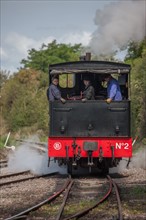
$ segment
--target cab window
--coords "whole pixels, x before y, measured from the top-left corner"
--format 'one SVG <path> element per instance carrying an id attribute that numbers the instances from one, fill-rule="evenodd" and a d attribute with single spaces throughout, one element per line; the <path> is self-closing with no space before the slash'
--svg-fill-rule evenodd
<path id="1" fill-rule="evenodd" d="M 73 88 L 75 85 L 75 75 L 73 74 L 63 74 L 59 75 L 59 86 L 62 88 Z"/>

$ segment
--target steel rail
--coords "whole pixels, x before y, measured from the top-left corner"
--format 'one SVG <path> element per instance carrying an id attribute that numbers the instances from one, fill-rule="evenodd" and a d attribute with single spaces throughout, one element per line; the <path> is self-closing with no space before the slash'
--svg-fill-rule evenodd
<path id="1" fill-rule="evenodd" d="M 64 220 L 68 220 L 73 218 L 77 218 L 81 217 L 86 214 L 90 211 L 96 207 L 105 200 L 107 199 L 110 194 L 112 190 L 112 183 L 111 179 L 109 175 L 107 175 L 107 177 L 109 181 L 109 190 L 108 191 L 101 200 L 92 206 L 83 210 L 83 211 L 77 213 L 69 217 L 62 219 Z"/>
<path id="2" fill-rule="evenodd" d="M 8 166 L 8 161 L 6 160 L 0 160 L 0 168 L 3 168 Z"/>
<path id="3" fill-rule="evenodd" d="M 0 159 L 0 164 L 7 163 L 8 161 L 9 160 L 4 160 Z"/>
<path id="4" fill-rule="evenodd" d="M 55 175 L 59 173 L 58 172 L 55 172 L 47 174 L 43 175 L 37 176 L 28 177 L 16 180 L 8 181 L 9 182 L 0 183 L 0 186 L 3 186 L 15 183 L 18 183 L 24 181 L 35 179 L 44 177 L 49 176 Z"/>
<path id="5" fill-rule="evenodd" d="M 61 216 L 63 212 L 65 206 L 68 196 L 69 193 L 72 186 L 74 182 L 73 180 L 72 180 L 69 185 L 66 192 L 64 199 L 60 208 L 58 214 L 56 218 L 56 220 L 60 220 L 61 218 Z"/>
<path id="6" fill-rule="evenodd" d="M 122 209 L 120 197 L 117 185 L 112 179 L 112 183 L 114 187 L 117 199 L 118 207 L 118 218 L 119 220 L 123 220 L 122 211 Z"/>
<path id="7" fill-rule="evenodd" d="M 28 143 L 33 144 L 39 145 L 46 146 L 46 143 L 41 142 L 37 142 L 29 141 L 21 139 L 16 139 L 16 141 Z"/>
<path id="8" fill-rule="evenodd" d="M 14 219 L 17 220 L 18 220 L 19 218 L 19 220 L 26 219 L 27 219 L 27 215 L 21 215 L 23 216 L 19 216 Z"/>
<path id="9" fill-rule="evenodd" d="M 65 183 L 61 190 L 60 190 L 56 193 L 45 200 L 34 206 L 17 214 L 6 219 L 4 220 L 11 220 L 18 219 L 18 217 L 27 215 L 29 212 L 36 210 L 45 204 L 49 202 L 50 202 L 57 197 L 66 189 L 69 184 L 70 184 L 71 180 L 69 177 L 68 179 Z"/>
<path id="10" fill-rule="evenodd" d="M 31 172 L 29 171 L 31 170 L 27 170 L 25 171 L 14 173 L 3 175 L 0 176 L 0 179 L 5 178 L 12 177 L 10 176 L 15 176 L 27 173 Z"/>

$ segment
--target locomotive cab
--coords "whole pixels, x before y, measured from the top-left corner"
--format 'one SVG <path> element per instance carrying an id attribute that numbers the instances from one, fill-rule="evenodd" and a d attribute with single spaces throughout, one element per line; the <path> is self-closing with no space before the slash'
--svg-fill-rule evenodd
<path id="1" fill-rule="evenodd" d="M 108 173 L 110 167 L 118 166 L 117 165 L 123 156 L 128 158 L 132 156 L 132 142 L 130 134 L 130 94 L 129 81 L 130 65 L 121 63 L 100 61 L 83 61 L 72 62 L 50 65 L 49 70 L 49 77 L 51 83 L 51 77 L 54 75 L 58 77 L 60 90 L 63 98 L 67 100 L 64 105 L 60 100 L 49 101 L 49 112 L 50 116 L 48 146 L 48 154 L 49 158 L 53 157 L 57 160 L 59 165 L 65 164 L 68 168 L 68 172 L 72 173 L 74 169 L 82 167 L 90 171 L 95 168 L 104 173 Z M 121 89 L 122 97 L 122 101 L 113 101 L 109 104 L 105 101 L 107 97 L 107 86 L 103 79 L 103 75 L 112 73 L 112 76 L 118 80 Z M 84 86 L 83 81 L 84 77 L 88 75 L 90 77 L 91 83 L 95 91 L 95 100 L 86 100 L 86 102 L 82 102 Z"/>

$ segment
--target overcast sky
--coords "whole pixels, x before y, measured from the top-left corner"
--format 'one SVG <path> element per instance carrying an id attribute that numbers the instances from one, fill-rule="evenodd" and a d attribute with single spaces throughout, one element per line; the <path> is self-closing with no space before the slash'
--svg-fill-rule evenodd
<path id="1" fill-rule="evenodd" d="M 129 39 L 129 35 L 134 35 L 139 41 L 143 36 L 145 31 L 144 28 L 146 9 L 145 11 L 146 0 L 137 0 L 134 2 L 142 2 L 140 9 L 135 3 L 135 7 L 131 7 L 131 0 L 93 0 L 95 1 L 87 0 L 65 0 L 67 1 L 59 0 L 7 0 L 0 0 L 1 4 L 1 47 L 0 45 L 1 53 L 1 69 L 15 71 L 20 67 L 20 62 L 22 59 L 27 57 L 27 51 L 32 48 L 39 49 L 43 43 L 47 44 L 56 38 L 57 43 L 69 43 L 73 44 L 77 43 L 81 43 L 86 46 L 91 42 L 91 45 L 98 50 L 109 52 L 110 48 L 106 51 L 104 47 L 99 47 L 99 44 L 102 45 L 101 40 L 110 33 L 109 37 L 112 39 L 112 42 L 107 41 L 106 49 L 108 44 L 114 43 L 119 44 L 124 43 Z M 134 25 L 129 34 L 125 38 L 125 34 L 121 39 L 114 38 L 115 33 L 121 24 L 121 18 L 124 26 L 128 22 L 127 19 L 133 21 L 134 17 L 129 17 L 123 16 L 124 7 L 128 8 L 128 10 L 132 10 L 130 14 L 134 13 L 136 18 L 139 13 L 140 15 L 140 29 L 136 30 L 143 33 L 139 36 L 134 34 L 133 29 L 135 29 Z M 108 28 L 107 27 L 111 27 L 110 21 L 112 22 L 119 19 L 120 24 L 114 24 L 115 28 Z M 92 44 L 96 44 L 98 40 L 97 48 Z M 126 27 L 129 33 L 129 26 Z M 98 28 L 100 31 L 97 37 Z M 121 2 L 121 6 L 117 5 Z M 137 12 L 135 15 L 135 9 Z M 116 14 L 117 10 L 119 14 Z M 121 17 L 118 17 L 120 13 Z M 138 20 L 137 18 L 134 23 Z M 131 26 L 130 21 L 129 24 Z"/>

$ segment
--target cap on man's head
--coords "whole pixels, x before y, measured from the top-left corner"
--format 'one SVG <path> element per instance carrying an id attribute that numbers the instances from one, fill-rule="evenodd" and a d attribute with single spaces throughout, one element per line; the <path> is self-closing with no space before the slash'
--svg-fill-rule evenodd
<path id="1" fill-rule="evenodd" d="M 105 78 L 107 78 L 111 76 L 111 74 L 107 73 L 109 74 L 105 74 L 104 77 Z"/>
<path id="2" fill-rule="evenodd" d="M 105 79 L 110 77 L 112 75 L 108 74 L 103 74 L 102 79 L 105 80 Z"/>
<path id="3" fill-rule="evenodd" d="M 83 80 L 87 81 L 91 81 L 91 78 L 89 76 L 85 76 L 84 75 Z"/>
<path id="4" fill-rule="evenodd" d="M 59 79 L 58 76 L 54 75 L 56 76 L 52 76 L 52 81 L 55 79 Z"/>

